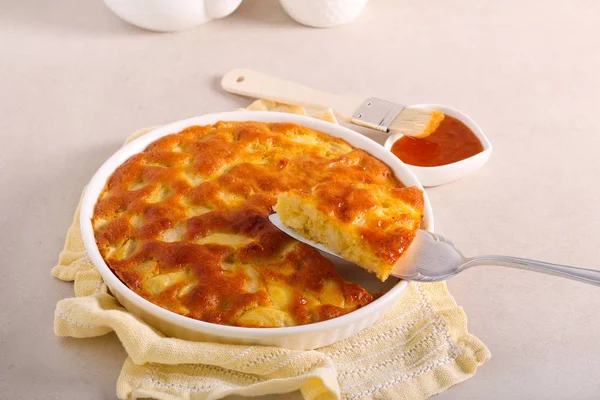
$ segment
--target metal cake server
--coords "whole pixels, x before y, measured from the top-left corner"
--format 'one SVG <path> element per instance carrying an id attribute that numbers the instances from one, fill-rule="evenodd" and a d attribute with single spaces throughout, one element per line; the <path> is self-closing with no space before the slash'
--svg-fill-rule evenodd
<path id="1" fill-rule="evenodd" d="M 594 285 L 600 286 L 600 271 L 514 257 L 493 255 L 489 256 L 465 257 L 459 249 L 449 240 L 440 235 L 424 230 L 419 230 L 409 248 L 400 259 L 392 271 L 391 275 L 402 279 L 426 282 L 432 282 L 445 280 L 473 266 L 487 265 L 502 266 L 544 273 L 563 277 Z M 297 240 L 339 258 L 344 258 L 325 247 L 306 238 L 293 229 L 288 227 L 281 222 L 279 214 L 270 214 L 269 219 L 276 227 Z"/>

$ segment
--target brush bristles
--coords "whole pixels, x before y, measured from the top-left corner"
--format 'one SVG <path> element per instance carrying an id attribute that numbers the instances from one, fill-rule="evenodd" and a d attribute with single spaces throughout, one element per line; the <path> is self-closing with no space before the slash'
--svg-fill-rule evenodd
<path id="1" fill-rule="evenodd" d="M 404 108 L 391 124 L 388 130 L 392 133 L 399 133 L 406 136 L 425 137 L 431 134 L 437 129 L 444 118 L 444 114 L 440 111 L 429 110 L 416 108 Z"/>

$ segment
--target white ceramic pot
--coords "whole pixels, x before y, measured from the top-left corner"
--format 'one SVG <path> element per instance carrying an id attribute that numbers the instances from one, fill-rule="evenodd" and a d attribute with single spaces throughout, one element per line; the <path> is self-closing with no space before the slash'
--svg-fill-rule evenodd
<path id="1" fill-rule="evenodd" d="M 321 28 L 329 28 L 345 24 L 350 22 L 357 18 L 361 13 L 369 0 L 279 0 L 285 11 L 296 21 L 304 25 Z"/>
<path id="2" fill-rule="evenodd" d="M 225 17 L 237 9 L 242 0 L 103 0 L 110 10 L 125 21 L 144 29 L 163 32 L 171 32 L 189 29 L 214 19 Z"/>

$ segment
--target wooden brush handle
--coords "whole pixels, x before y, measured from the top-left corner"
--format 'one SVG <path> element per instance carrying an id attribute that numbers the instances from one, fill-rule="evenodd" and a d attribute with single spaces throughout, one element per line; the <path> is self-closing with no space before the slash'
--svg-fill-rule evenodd
<path id="1" fill-rule="evenodd" d="M 228 92 L 255 98 L 275 101 L 281 103 L 317 109 L 332 108 L 336 114 L 346 121 L 350 121 L 353 114 L 366 98 L 341 96 L 313 89 L 248 69 L 235 69 L 225 74 L 221 82 L 222 88 Z"/>

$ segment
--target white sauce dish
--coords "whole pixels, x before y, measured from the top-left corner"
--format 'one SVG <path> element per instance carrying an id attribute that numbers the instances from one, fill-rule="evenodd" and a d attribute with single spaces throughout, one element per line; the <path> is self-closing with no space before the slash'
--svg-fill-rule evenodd
<path id="1" fill-rule="evenodd" d="M 413 172 L 424 187 L 430 187 L 442 185 L 456 180 L 474 172 L 485 164 L 488 160 L 492 152 L 492 145 L 479 126 L 474 121 L 461 111 L 447 106 L 436 104 L 418 104 L 411 107 L 442 111 L 446 115 L 456 118 L 465 124 L 475 135 L 480 141 L 483 147 L 483 151 L 465 159 L 449 164 L 439 166 L 427 167 L 417 166 L 406 164 L 409 169 Z M 396 141 L 404 136 L 400 134 L 394 134 L 387 139 L 384 145 L 385 149 L 391 152 L 392 147 Z"/>

